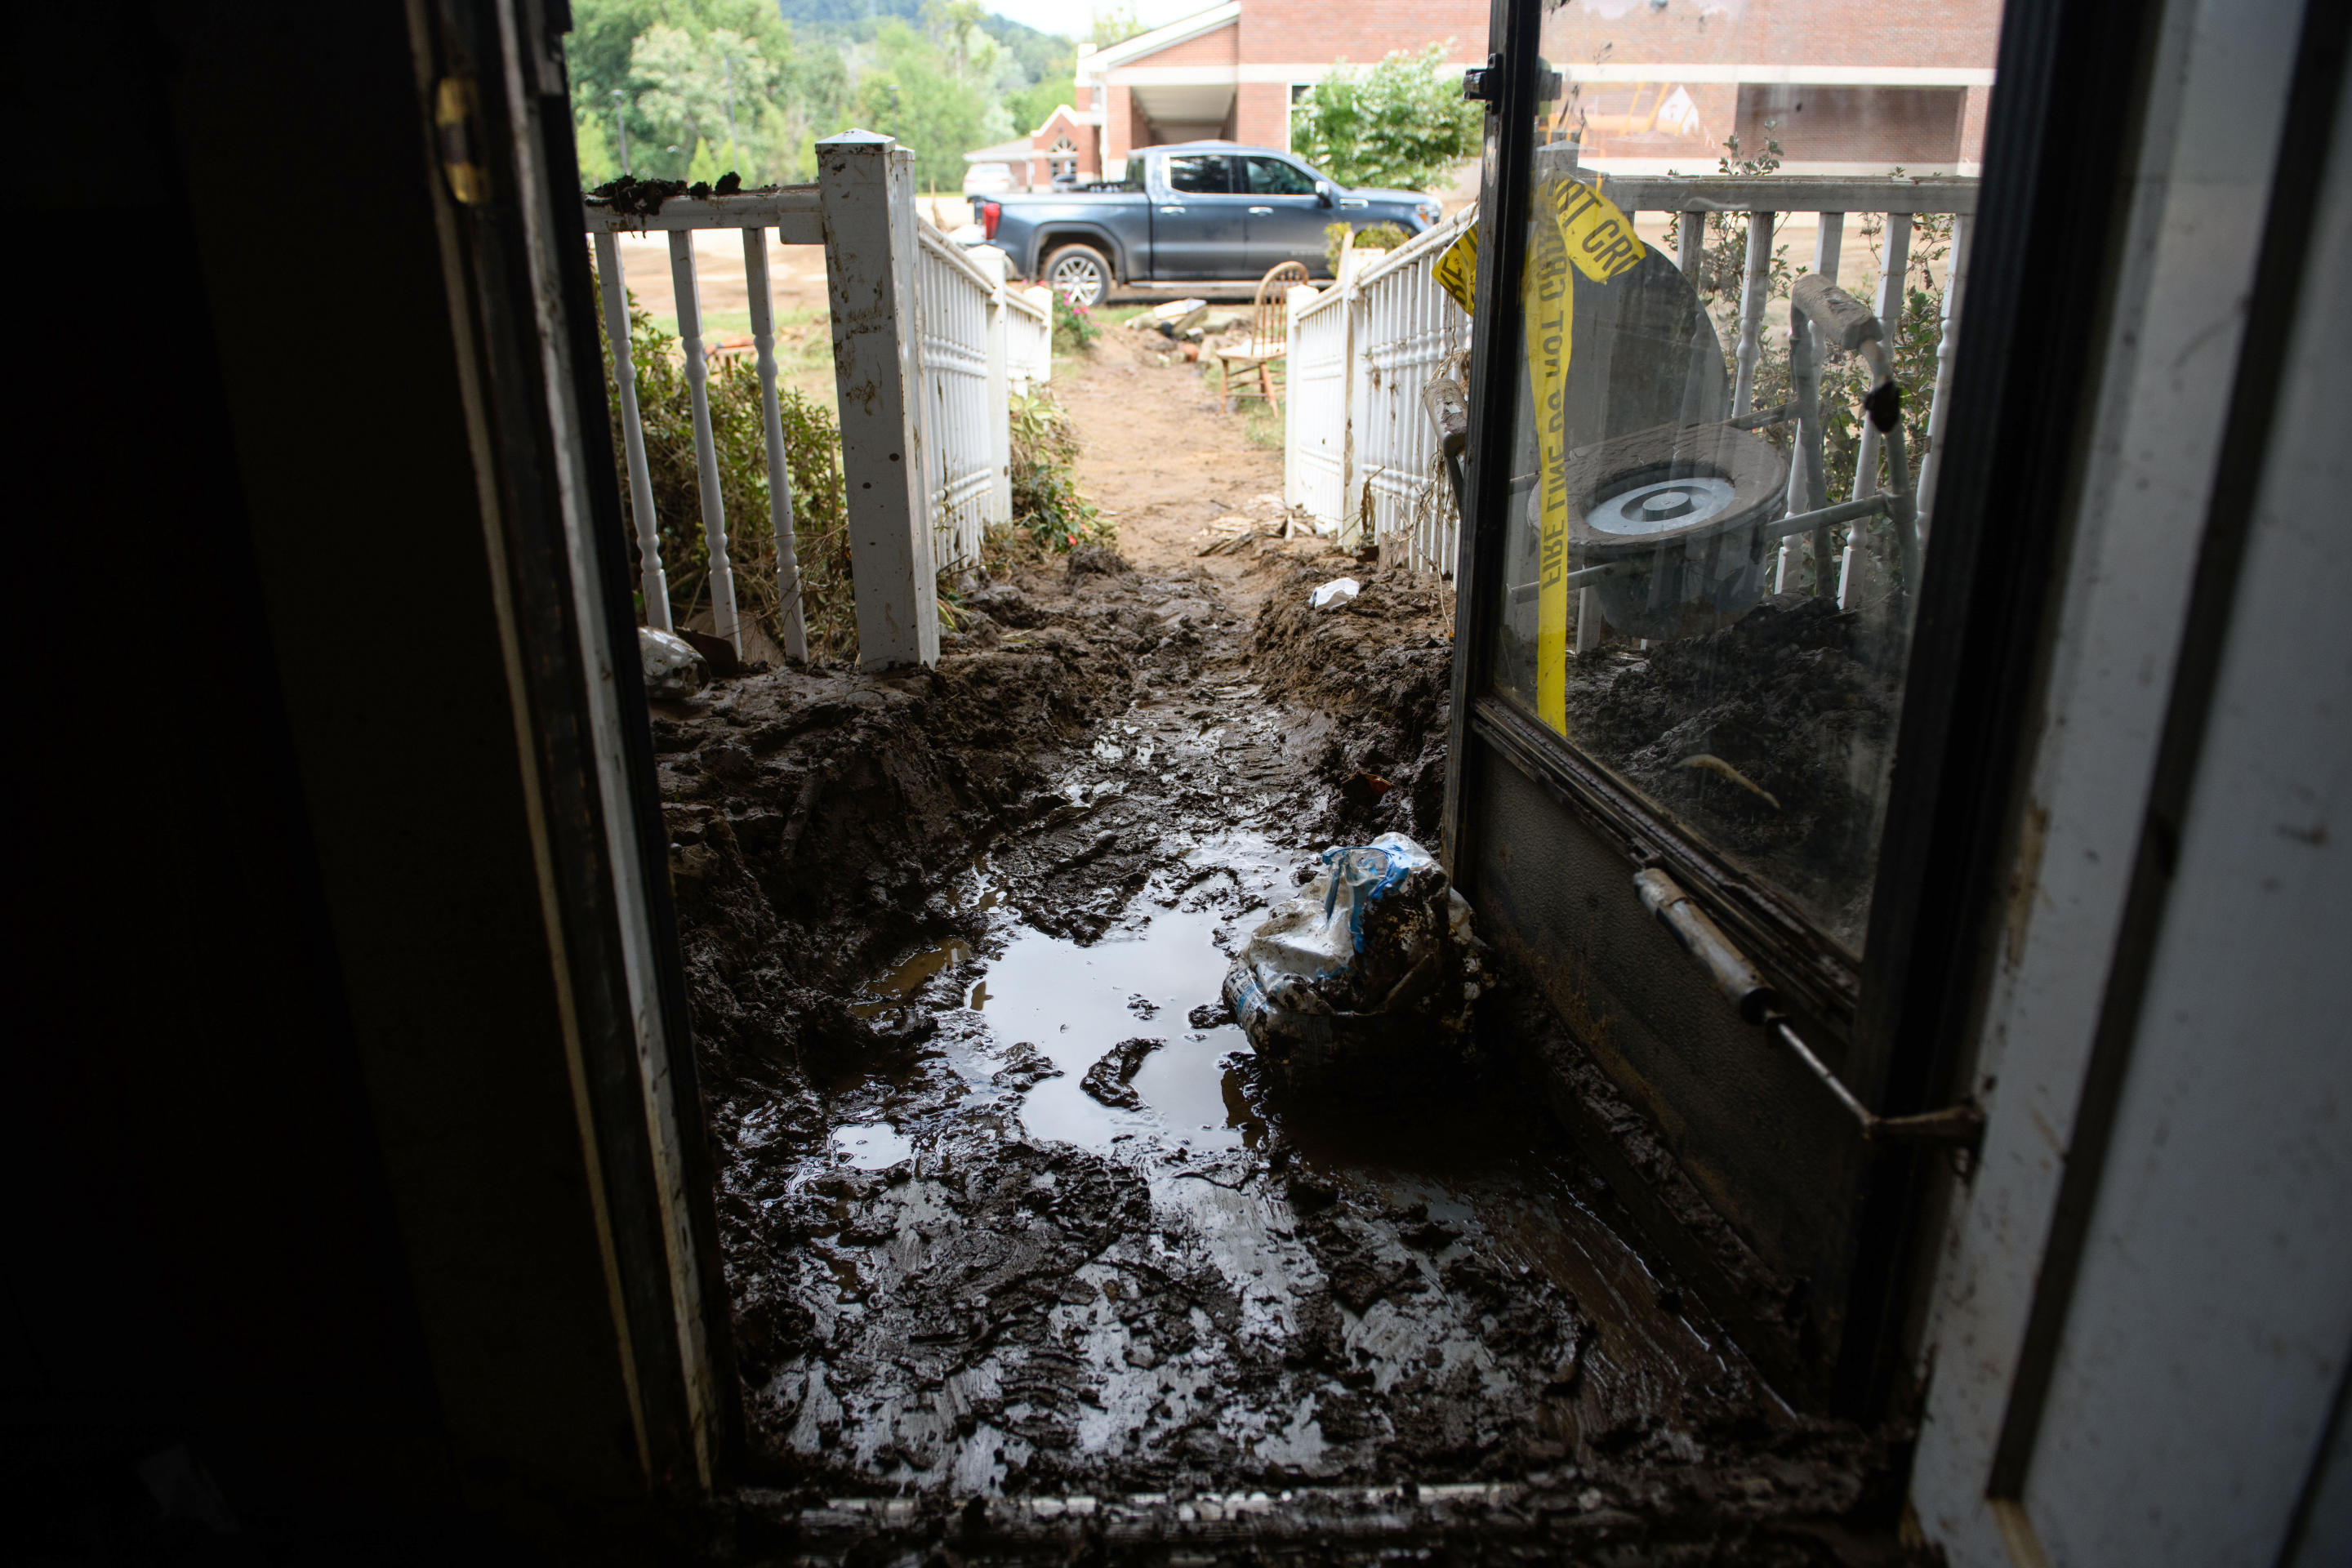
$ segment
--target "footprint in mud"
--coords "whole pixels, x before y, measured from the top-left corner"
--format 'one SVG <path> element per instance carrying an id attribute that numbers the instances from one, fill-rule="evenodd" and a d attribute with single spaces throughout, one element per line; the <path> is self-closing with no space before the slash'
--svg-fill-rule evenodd
<path id="1" fill-rule="evenodd" d="M 1086 1092 L 1103 1104 L 1122 1110 L 1140 1110 L 1144 1102 L 1130 1082 L 1147 1057 L 1166 1042 L 1153 1037 L 1138 1037 L 1119 1042 L 1088 1069 L 1080 1083 Z"/>

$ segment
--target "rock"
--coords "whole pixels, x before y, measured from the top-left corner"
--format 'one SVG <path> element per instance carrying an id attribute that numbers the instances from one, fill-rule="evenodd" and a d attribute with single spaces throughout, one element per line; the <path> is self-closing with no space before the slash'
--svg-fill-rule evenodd
<path id="1" fill-rule="evenodd" d="M 1148 1055 L 1165 1042 L 1152 1037 L 1136 1037 L 1117 1044 L 1089 1068 L 1080 1082 L 1083 1089 L 1100 1102 L 1118 1109 L 1140 1110 L 1142 1101 L 1129 1082 Z"/>

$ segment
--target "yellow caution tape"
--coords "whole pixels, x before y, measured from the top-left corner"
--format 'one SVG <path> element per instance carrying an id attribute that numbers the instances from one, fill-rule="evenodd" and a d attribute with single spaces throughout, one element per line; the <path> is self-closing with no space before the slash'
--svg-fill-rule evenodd
<path id="1" fill-rule="evenodd" d="M 1540 486 L 1536 705 L 1538 720 L 1565 736 L 1565 696 L 1569 616 L 1568 499 L 1566 493 L 1566 376 L 1572 349 L 1573 281 L 1578 271 L 1593 283 L 1606 283 L 1636 265 L 1645 252 L 1630 219 L 1591 185 L 1563 179 L 1538 192 L 1539 211 L 1548 211 L 1552 221 L 1537 223 L 1523 292 L 1528 376 L 1537 426 Z M 1435 280 L 1467 313 L 1474 310 L 1478 247 L 1475 226 L 1447 247 L 1433 268 Z"/>

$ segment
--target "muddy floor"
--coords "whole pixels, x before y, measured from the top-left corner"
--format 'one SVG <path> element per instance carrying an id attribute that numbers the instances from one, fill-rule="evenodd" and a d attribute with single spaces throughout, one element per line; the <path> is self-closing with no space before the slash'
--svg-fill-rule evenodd
<path id="1" fill-rule="evenodd" d="M 1073 1526 L 1079 1498 L 1097 1545 L 1113 1516 L 1203 1529 L 1262 1503 L 1348 1561 L 1342 1524 L 1448 1496 L 1479 1517 L 1478 1540 L 1644 1544 L 1675 1560 L 1804 1563 L 1886 1559 L 1895 1453 L 1883 1438 L 1790 1410 L 1673 1279 L 1642 1258 L 1613 1201 L 1493 1046 L 1443 1092 L 1296 1104 L 1272 1095 L 1218 995 L 1233 951 L 1328 847 L 1394 829 L 1433 838 L 1442 795 L 1449 600 L 1437 581 L 1374 571 L 1309 536 L 1204 555 L 1214 518 L 1279 489 L 1278 462 L 1197 409 L 1198 378 L 1139 351 L 1067 388 L 1074 408 L 1150 400 L 1160 439 L 1216 459 L 1182 488 L 1153 466 L 1131 487 L 1096 470 L 1097 497 L 1120 512 L 1121 546 L 969 578 L 938 670 L 881 679 L 829 668 L 744 676 L 656 714 L 656 729 L 750 1429 L 752 1477 L 813 1541 L 887 1533 Z M 1309 612 L 1307 590 L 1345 574 L 1365 585 L 1351 604 Z"/>

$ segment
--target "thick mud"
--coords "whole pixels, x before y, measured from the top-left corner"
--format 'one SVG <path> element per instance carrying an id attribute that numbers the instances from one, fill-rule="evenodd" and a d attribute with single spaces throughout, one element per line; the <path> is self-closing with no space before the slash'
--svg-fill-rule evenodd
<path id="1" fill-rule="evenodd" d="M 1872 1561 L 1890 1547 L 1895 1453 L 1878 1437 L 1789 1409 L 1675 1280 L 1636 1251 L 1616 1201 L 1498 1056 L 1481 1052 L 1444 1093 L 1318 1106 L 1274 1094 L 1218 998 L 1229 955 L 1327 846 L 1393 829 L 1433 837 L 1443 786 L 1447 645 L 1442 585 L 1287 543 L 1261 551 L 1242 579 L 1167 563 L 1141 572 L 1104 552 L 963 588 L 961 623 L 935 672 L 882 679 L 829 669 L 742 676 L 657 715 L 656 726 L 755 1476 L 800 1530 L 916 1534 L 1034 1526 L 1075 1494 L 1129 1509 L 1149 1533 L 1234 1494 L 1362 1521 L 1421 1487 L 1504 1488 L 1520 1521 L 1493 1540 L 1576 1539 L 1684 1544 L 1701 1561 Z M 1365 584 L 1350 605 L 1305 611 L 1307 589 L 1342 574 Z M 888 1527 L 824 1498 L 908 1499 Z"/>

